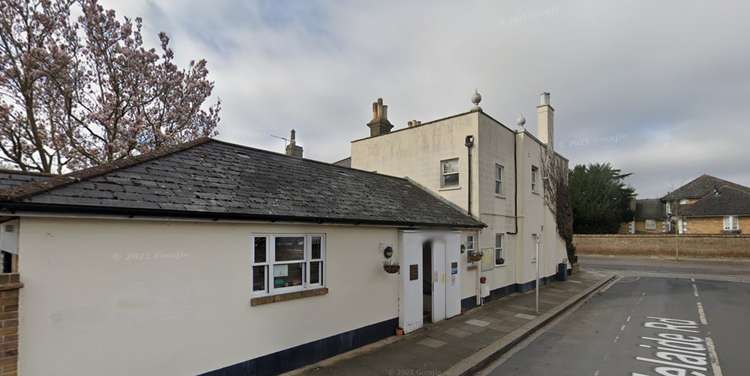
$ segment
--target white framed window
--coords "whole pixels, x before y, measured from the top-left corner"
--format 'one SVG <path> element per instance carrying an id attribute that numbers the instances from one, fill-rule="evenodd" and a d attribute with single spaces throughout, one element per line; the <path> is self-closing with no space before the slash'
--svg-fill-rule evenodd
<path id="1" fill-rule="evenodd" d="M 531 170 L 531 191 L 534 193 L 538 193 L 538 167 L 532 165 Z"/>
<path id="2" fill-rule="evenodd" d="M 738 216 L 724 216 L 724 230 L 727 231 L 734 231 L 739 230 L 739 220 Z"/>
<path id="3" fill-rule="evenodd" d="M 504 192 L 503 182 L 504 178 L 504 168 L 501 164 L 496 164 L 495 167 L 495 193 L 498 194 L 503 194 Z"/>
<path id="4" fill-rule="evenodd" d="M 455 187 L 459 185 L 459 161 L 458 157 L 453 159 L 443 160 L 440 162 L 441 166 L 441 179 L 440 183 L 441 188 L 451 187 Z"/>
<path id="5" fill-rule="evenodd" d="M 503 234 L 498 232 L 495 236 L 494 258 L 496 267 L 497 266 L 502 265 L 504 264 L 503 251 Z"/>
<path id="6" fill-rule="evenodd" d="M 689 200 L 687 199 L 681 199 L 679 202 L 680 205 L 685 205 L 689 204 Z"/>
<path id="7" fill-rule="evenodd" d="M 252 280 L 251 291 L 252 295 L 270 295 L 324 286 L 325 235 L 319 234 L 258 234 L 251 237 L 252 250 L 251 255 L 251 275 Z"/>
<path id="8" fill-rule="evenodd" d="M 682 234 L 686 234 L 688 230 L 687 226 L 688 224 L 687 220 L 683 219 L 680 219 L 682 220 L 679 220 L 678 225 L 679 233 Z"/>
<path id="9" fill-rule="evenodd" d="M 672 213 L 671 207 L 671 203 L 669 202 L 670 201 L 666 202 L 666 207 L 665 205 L 666 211 L 665 215 L 666 214 L 668 215 Z"/>
<path id="10" fill-rule="evenodd" d="M 648 230 L 656 230 L 656 221 L 651 219 L 647 219 L 646 221 L 645 219 L 645 229 Z"/>
<path id="11" fill-rule="evenodd" d="M 475 239 L 474 235 L 467 235 L 466 238 L 466 251 L 470 253 L 475 251 L 476 248 L 475 243 Z"/>

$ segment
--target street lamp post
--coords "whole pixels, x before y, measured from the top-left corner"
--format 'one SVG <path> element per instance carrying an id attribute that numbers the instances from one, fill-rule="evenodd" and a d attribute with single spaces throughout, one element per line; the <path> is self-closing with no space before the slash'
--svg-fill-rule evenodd
<path id="1" fill-rule="evenodd" d="M 536 313 L 539 314 L 540 310 L 539 297 L 540 299 L 540 241 L 540 237 L 538 234 L 534 234 L 535 244 L 535 252 L 536 274 L 535 299 L 536 309 Z"/>

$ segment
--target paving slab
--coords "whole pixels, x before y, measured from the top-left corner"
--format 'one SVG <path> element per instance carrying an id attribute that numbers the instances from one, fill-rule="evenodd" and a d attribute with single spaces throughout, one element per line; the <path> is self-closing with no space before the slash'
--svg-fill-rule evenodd
<path id="1" fill-rule="evenodd" d="M 535 297 L 533 293 L 517 293 L 487 302 L 456 317 L 433 324 L 429 324 L 413 333 L 393 339 L 386 339 L 382 346 L 373 346 L 363 350 L 355 350 L 298 370 L 288 372 L 287 375 L 321 375 L 325 376 L 344 375 L 459 375 L 470 374 L 479 363 L 517 342 L 520 338 L 529 334 L 558 314 L 593 292 L 610 279 L 610 275 L 599 276 L 581 270 L 575 280 L 581 282 L 552 282 L 542 286 L 540 290 L 540 313 L 535 311 Z"/>

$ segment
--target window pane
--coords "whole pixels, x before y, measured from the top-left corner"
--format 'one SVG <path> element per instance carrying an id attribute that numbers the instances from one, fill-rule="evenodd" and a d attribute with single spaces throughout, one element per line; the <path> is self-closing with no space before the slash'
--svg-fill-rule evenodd
<path id="1" fill-rule="evenodd" d="M 457 173 L 453 174 L 443 175 L 443 184 L 442 184 L 444 187 L 449 186 L 457 186 L 459 182 L 459 175 Z"/>
<path id="2" fill-rule="evenodd" d="M 321 257 L 321 238 L 315 236 L 311 238 L 312 242 L 311 247 L 311 258 L 314 259 L 320 259 Z"/>
<path id="3" fill-rule="evenodd" d="M 266 249 L 267 237 L 254 237 L 254 263 L 262 263 L 266 262 Z"/>
<path id="4" fill-rule="evenodd" d="M 275 261 L 287 261 L 304 260 L 304 237 L 275 237 Z"/>
<path id="5" fill-rule="evenodd" d="M 442 172 L 445 174 L 454 173 L 458 173 L 458 159 L 454 159 L 450 160 L 442 161 Z"/>
<path id="6" fill-rule="evenodd" d="M 310 283 L 313 284 L 317 284 L 321 283 L 322 277 L 322 262 L 311 262 L 310 265 Z"/>
<path id="7" fill-rule="evenodd" d="M 297 286 L 302 285 L 304 272 L 303 263 L 297 263 L 293 264 L 273 265 L 273 274 L 274 288 L 279 288 Z"/>
<path id="8" fill-rule="evenodd" d="M 495 252 L 495 264 L 503 264 L 502 255 L 502 250 L 500 249 L 496 249 Z"/>
<path id="9" fill-rule="evenodd" d="M 473 250 L 474 248 L 474 236 L 469 235 L 468 237 L 467 235 L 467 249 L 469 249 Z"/>
<path id="10" fill-rule="evenodd" d="M 267 266 L 254 266 L 252 270 L 253 276 L 253 288 L 252 286 L 253 291 L 266 291 L 265 283 L 266 285 L 266 270 Z"/>
<path id="11" fill-rule="evenodd" d="M 495 247 L 496 248 L 502 248 L 502 234 L 496 234 Z"/>
<path id="12" fill-rule="evenodd" d="M 501 189 L 501 183 L 500 181 L 496 181 L 495 184 L 495 193 L 500 194 L 502 190 Z"/>

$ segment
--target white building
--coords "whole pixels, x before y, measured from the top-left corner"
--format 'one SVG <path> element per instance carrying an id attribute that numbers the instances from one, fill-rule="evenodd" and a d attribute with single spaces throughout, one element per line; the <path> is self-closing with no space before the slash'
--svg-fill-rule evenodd
<path id="1" fill-rule="evenodd" d="M 13 255 L 12 269 L 21 275 L 7 278 L 21 294 L 7 294 L 2 306 L 19 309 L 4 315 L 18 330 L 3 325 L 6 336 L 18 335 L 17 368 L 22 375 L 268 375 L 294 369 L 395 334 L 398 326 L 408 333 L 429 322 L 450 318 L 479 303 L 484 289 L 491 297 L 530 287 L 535 275 L 533 234 L 541 236 L 543 276 L 551 276 L 566 255 L 553 218 L 544 204 L 543 157 L 552 143 L 552 109 L 546 101 L 538 109 L 545 128 L 541 141 L 526 132 L 510 130 L 477 108 L 469 112 L 391 132 L 386 107 L 376 101 L 370 137 L 352 142 L 351 169 L 301 158 L 302 152 L 293 137 L 286 155 L 205 139 L 64 176 L 27 178 L 13 172 L 0 177 L 0 225 L 3 251 Z M 13 368 L 15 352 L 10 341 L 0 362 Z M 483 260 L 471 261 L 468 256 L 484 250 Z"/>
<path id="2" fill-rule="evenodd" d="M 560 263 L 568 263 L 564 240 L 558 235 L 555 216 L 545 203 L 544 178 L 543 173 L 549 169 L 546 159 L 551 155 L 566 172 L 568 161 L 554 151 L 554 110 L 550 104 L 550 93 L 542 93 L 537 109 L 538 129 L 536 137 L 521 126 L 517 129 L 510 129 L 484 112 L 479 105 L 482 97 L 475 93 L 473 109 L 467 112 L 428 122 L 410 122 L 409 126 L 394 131 L 387 117 L 387 108 L 380 99 L 373 104 L 373 118 L 368 124 L 370 137 L 352 141 L 350 167 L 401 177 L 407 177 L 458 206 L 489 226 L 480 232 L 477 239 L 473 233 L 466 233 L 463 240 L 465 248 L 482 250 L 484 255 L 481 266 L 465 272 L 462 287 L 463 307 L 470 307 L 481 302 L 477 297 L 481 295 L 480 276 L 486 281 L 485 293 L 494 297 L 533 287 L 536 272 L 535 257 L 536 237 L 539 237 L 541 249 L 541 272 L 544 277 L 554 275 Z"/>

